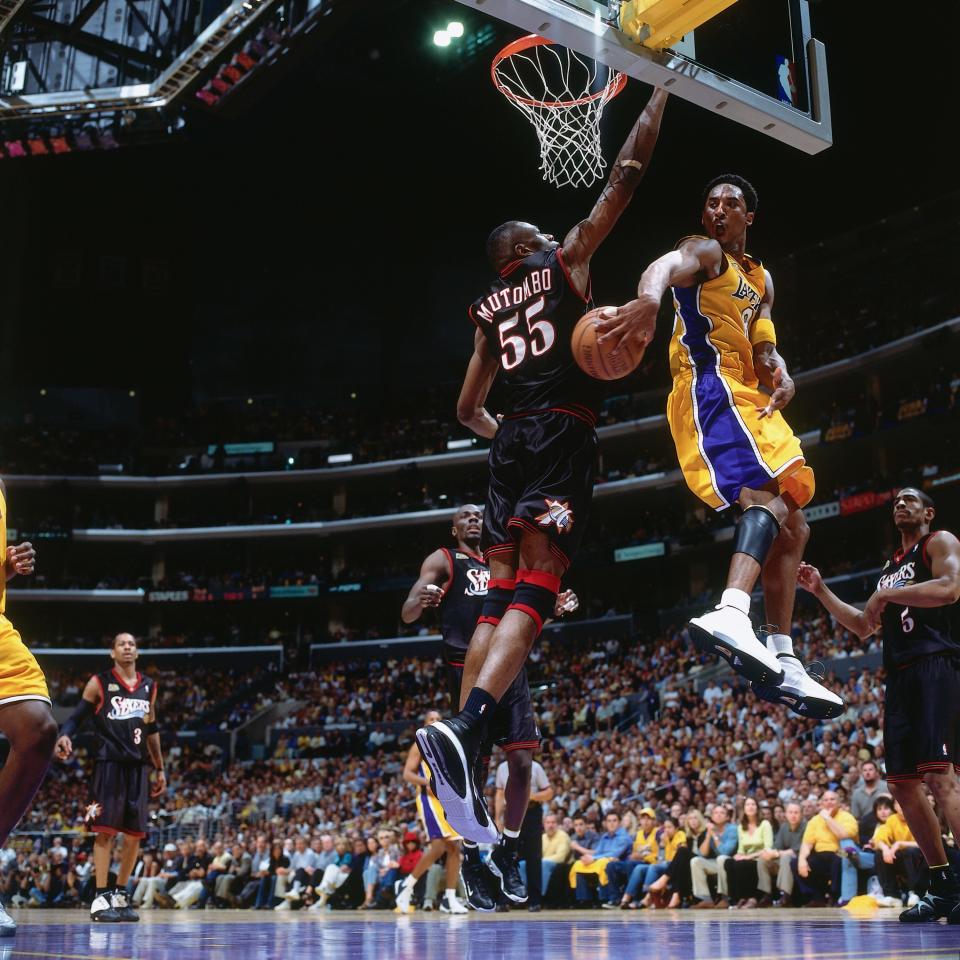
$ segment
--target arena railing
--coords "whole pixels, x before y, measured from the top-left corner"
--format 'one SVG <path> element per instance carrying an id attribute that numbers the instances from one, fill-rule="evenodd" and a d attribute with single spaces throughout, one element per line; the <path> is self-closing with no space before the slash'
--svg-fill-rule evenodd
<path id="1" fill-rule="evenodd" d="M 423 456 L 412 456 L 389 460 L 302 470 L 143 476 L 107 475 L 103 476 L 11 474 L 4 476 L 7 484 L 14 487 L 40 487 L 66 484 L 80 488 L 99 488 L 113 490 L 130 490 L 214 487 L 244 481 L 249 484 L 266 485 L 341 482 L 351 479 L 392 473 L 414 464 L 421 470 L 432 470 L 483 463 L 487 455 L 486 448 L 475 448 L 467 451 Z M 877 363 L 894 358 L 913 349 L 929 338 L 935 338 L 943 334 L 960 334 L 960 317 L 955 317 L 859 354 L 797 373 L 794 379 L 800 388 L 840 376 L 846 376 Z M 666 428 L 666 417 L 661 414 L 599 427 L 598 432 L 601 439 L 635 436 Z"/>

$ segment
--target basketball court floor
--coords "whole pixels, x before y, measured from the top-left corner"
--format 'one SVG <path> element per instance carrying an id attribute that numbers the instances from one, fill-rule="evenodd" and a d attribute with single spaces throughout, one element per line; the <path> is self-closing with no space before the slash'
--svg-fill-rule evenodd
<path id="1" fill-rule="evenodd" d="M 16 915 L 20 928 L 15 938 L 0 941 L 0 960 L 23 958 L 56 958 L 63 960 L 466 960 L 668 960 L 917 960 L 960 957 L 960 928 L 936 924 L 912 927 L 899 924 L 892 909 L 854 918 L 842 910 L 733 911 L 711 914 L 686 911 L 646 913 L 554 912 L 455 916 L 421 913 L 402 918 L 387 912 L 362 915 L 332 912 L 321 914 L 233 912 L 145 913 L 139 924 L 91 925 L 84 910 L 20 910 Z"/>

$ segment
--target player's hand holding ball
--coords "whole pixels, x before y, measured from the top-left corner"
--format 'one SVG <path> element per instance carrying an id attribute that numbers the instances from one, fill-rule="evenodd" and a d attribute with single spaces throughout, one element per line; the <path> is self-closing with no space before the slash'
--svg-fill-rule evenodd
<path id="1" fill-rule="evenodd" d="M 576 324 L 571 339 L 571 348 L 574 359 L 583 371 L 595 379 L 607 381 L 621 379 L 634 371 L 641 361 L 645 350 L 653 335 L 653 325 L 648 326 L 643 320 L 632 322 L 629 308 L 636 300 L 622 307 L 601 307 L 588 312 Z M 652 318 L 655 325 L 656 315 L 655 311 Z"/>

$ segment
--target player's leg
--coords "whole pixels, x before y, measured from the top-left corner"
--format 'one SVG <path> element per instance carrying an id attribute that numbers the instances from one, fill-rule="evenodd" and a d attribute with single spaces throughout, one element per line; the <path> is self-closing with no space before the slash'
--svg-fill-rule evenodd
<path id="1" fill-rule="evenodd" d="M 405 913 L 409 910 L 415 886 L 421 877 L 425 875 L 431 865 L 442 856 L 446 849 L 444 840 L 438 837 L 430 840 L 429 844 L 412 871 L 402 880 L 396 881 L 396 908 L 398 912 Z"/>
<path id="2" fill-rule="evenodd" d="M 123 835 L 119 867 L 116 886 L 112 892 L 111 901 L 113 907 L 125 921 L 135 922 L 140 919 L 132 907 L 127 888 L 129 881 L 138 859 L 141 843 L 141 837 L 127 833 Z"/>
<path id="3" fill-rule="evenodd" d="M 48 704 L 39 700 L 22 700 L 0 705 L 0 729 L 11 743 L 8 758 L 0 773 L 0 846 L 4 843 L 29 806 L 51 762 L 58 729 Z"/>
<path id="4" fill-rule="evenodd" d="M 96 889 L 90 910 L 90 917 L 92 921 L 111 923 L 121 922 L 122 918 L 112 903 L 112 890 L 109 884 L 109 875 L 115 831 L 105 829 L 96 831 L 93 854 Z"/>
<path id="5" fill-rule="evenodd" d="M 766 640 L 768 648 L 777 658 L 784 670 L 784 678 L 777 687 L 754 684 L 754 692 L 763 699 L 785 704 L 800 715 L 815 719 L 830 719 L 839 716 L 844 710 L 843 700 L 808 674 L 794 652 L 791 633 L 796 592 L 797 575 L 809 534 L 809 527 L 802 512 L 787 493 L 783 498 L 790 512 L 771 548 L 762 569 L 762 579 L 766 618 L 772 629 Z"/>
<path id="6" fill-rule="evenodd" d="M 519 850 L 521 829 L 529 802 L 533 754 L 531 748 L 517 748 L 507 750 L 508 778 L 504 791 L 505 806 L 503 834 L 491 853 L 490 860 L 490 869 L 498 879 L 503 893 L 512 902 L 525 903 L 529 897 L 519 869 Z"/>
<path id="7" fill-rule="evenodd" d="M 456 897 L 456 891 L 461 865 L 461 856 L 459 846 L 455 840 L 444 840 L 445 852 L 445 889 L 440 908 L 441 912 L 455 914 L 466 914 L 468 911 L 465 905 Z"/>
<path id="8" fill-rule="evenodd" d="M 729 566 L 726 587 L 716 608 L 703 616 L 692 618 L 690 622 L 691 632 L 698 649 L 721 656 L 741 675 L 754 682 L 775 686 L 783 677 L 783 670 L 776 657 L 756 637 L 749 617 L 750 596 L 773 544 L 790 512 L 788 505 L 776 490 L 776 482 L 771 482 L 770 489 L 758 490 L 741 486 L 738 494 L 743 513 L 736 527 L 733 555 Z"/>
<path id="9" fill-rule="evenodd" d="M 460 697 L 464 707 L 456 717 L 417 730 L 417 741 L 433 772 L 432 786 L 453 828 L 466 839 L 478 842 L 496 842 L 497 832 L 475 783 L 475 765 L 497 703 L 518 675 L 543 624 L 553 613 L 564 563 L 551 547 L 550 539 L 542 532 L 523 530 L 519 550 L 520 565 L 512 601 L 488 640 L 488 649 L 474 685 L 464 697 L 468 684 L 464 682 Z"/>

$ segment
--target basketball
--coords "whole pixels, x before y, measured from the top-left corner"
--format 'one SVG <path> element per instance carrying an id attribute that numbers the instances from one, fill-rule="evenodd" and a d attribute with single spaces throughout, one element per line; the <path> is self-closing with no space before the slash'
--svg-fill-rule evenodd
<path id="1" fill-rule="evenodd" d="M 597 326 L 601 308 L 596 308 L 583 316 L 576 324 L 571 339 L 571 349 L 575 360 L 582 370 L 590 376 L 599 380 L 610 381 L 624 378 L 636 369 L 643 357 L 644 349 L 625 342 L 615 354 L 614 352 L 615 340 L 599 343 Z"/>

